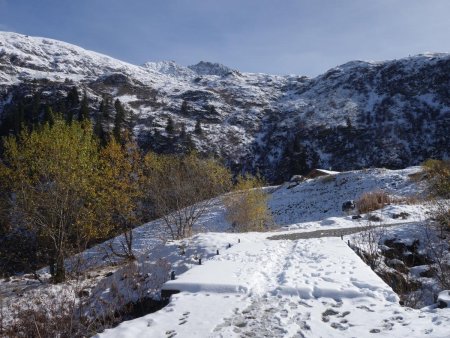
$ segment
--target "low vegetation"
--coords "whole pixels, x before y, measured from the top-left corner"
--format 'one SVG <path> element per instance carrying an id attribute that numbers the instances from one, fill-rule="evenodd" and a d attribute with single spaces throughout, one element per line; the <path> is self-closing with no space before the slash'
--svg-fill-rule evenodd
<path id="1" fill-rule="evenodd" d="M 269 196 L 263 189 L 264 183 L 259 177 L 244 176 L 239 178 L 234 188 L 236 190 L 224 197 L 224 202 L 227 210 L 226 215 L 227 220 L 233 225 L 234 230 L 239 232 L 254 231 L 263 231 L 268 229 L 273 223 L 272 215 L 268 209 L 267 204 Z"/>
<path id="2" fill-rule="evenodd" d="M 194 153 L 183 156 L 171 155 L 159 155 L 150 152 L 144 159 L 144 184 L 147 200 L 154 210 L 156 216 L 161 217 L 165 225 L 164 229 L 171 239 L 180 239 L 191 236 L 193 232 L 193 226 L 215 201 L 212 198 L 230 190 L 232 183 L 230 171 L 214 159 L 203 159 Z"/>
<path id="3" fill-rule="evenodd" d="M 66 279 L 66 258 L 117 235 L 123 234 L 121 245 L 109 248 L 115 256 L 131 260 L 136 258 L 133 252 L 133 229 L 144 222 L 156 218 L 162 218 L 161 238 L 181 239 L 192 235 L 194 226 L 213 203 L 218 202 L 213 198 L 231 190 L 240 191 L 227 198 L 231 222 L 241 231 L 264 230 L 271 222 L 267 207 L 267 195 L 260 189 L 253 189 L 262 185 L 262 180 L 249 177 L 241 178 L 234 184 L 231 172 L 215 159 L 203 158 L 194 152 L 182 155 L 162 155 L 150 152 L 144 155 L 125 130 L 99 138 L 91 124 L 85 119 L 69 122 L 56 115 L 50 122 L 32 129 L 23 128 L 19 136 L 9 136 L 3 140 L 3 154 L 0 160 L 0 247 L 0 274 L 7 275 L 19 272 L 33 272 L 38 279 L 37 270 L 44 266 L 49 266 L 53 282 L 58 283 Z"/>
<path id="4" fill-rule="evenodd" d="M 450 205 L 448 200 L 450 199 L 450 161 L 446 160 L 442 161 L 438 160 L 428 160 L 421 165 L 426 173 L 429 195 L 434 201 L 435 207 L 434 216 L 443 229 L 450 230 Z"/>
<path id="5" fill-rule="evenodd" d="M 366 213 L 381 209 L 392 202 L 391 198 L 386 192 L 381 190 L 377 190 L 372 192 L 364 193 L 355 203 L 359 213 Z"/>

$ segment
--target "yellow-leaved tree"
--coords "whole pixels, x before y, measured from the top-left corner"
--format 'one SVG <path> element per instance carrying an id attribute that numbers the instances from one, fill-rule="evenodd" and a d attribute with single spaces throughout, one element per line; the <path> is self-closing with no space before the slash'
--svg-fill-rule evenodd
<path id="1" fill-rule="evenodd" d="M 268 193 L 263 189 L 264 183 L 260 177 L 247 176 L 239 177 L 234 187 L 234 191 L 228 194 L 224 198 L 224 203 L 226 207 L 226 218 L 232 225 L 235 231 L 241 232 L 254 231 L 265 231 L 273 225 L 273 219 L 267 205 L 269 197 Z"/>
<path id="2" fill-rule="evenodd" d="M 11 136 L 4 139 L 4 160 L 0 167 L 3 177 L 7 176 L 11 197 L 9 201 L 10 216 L 15 226 L 20 226 L 31 234 L 30 238 L 34 238 L 40 260 L 48 262 L 54 282 L 59 282 L 65 280 L 65 271 L 64 260 L 70 253 L 77 252 L 95 238 L 100 238 L 110 230 L 100 226 L 95 214 L 102 178 L 99 161 L 98 143 L 93 134 L 91 125 L 87 121 L 68 124 L 58 117 L 51 126 L 47 124 L 32 131 L 23 131 L 18 138 Z"/>
<path id="3" fill-rule="evenodd" d="M 216 201 L 212 198 L 230 190 L 231 184 L 231 172 L 214 159 L 201 159 L 195 152 L 187 155 L 159 155 L 151 152 L 146 155 L 144 161 L 145 175 L 145 188 L 148 202 L 153 208 L 155 215 L 162 218 L 165 230 L 172 239 L 178 239 L 191 236 L 194 225 Z"/>
<path id="4" fill-rule="evenodd" d="M 133 240 L 133 228 L 142 223 L 146 218 L 146 211 L 142 202 L 144 195 L 144 191 L 141 186 L 143 182 L 143 159 L 140 151 L 136 143 L 128 135 L 124 134 L 120 137 L 124 140 L 123 144 L 118 143 L 113 137 L 110 141 L 100 152 L 102 179 L 103 181 L 101 195 L 102 203 L 98 206 L 101 208 L 99 213 L 104 224 L 108 224 L 107 228 L 113 231 L 112 235 L 123 234 L 119 250 L 112 245 L 110 247 L 116 256 L 131 259 L 135 258 L 132 248 Z"/>

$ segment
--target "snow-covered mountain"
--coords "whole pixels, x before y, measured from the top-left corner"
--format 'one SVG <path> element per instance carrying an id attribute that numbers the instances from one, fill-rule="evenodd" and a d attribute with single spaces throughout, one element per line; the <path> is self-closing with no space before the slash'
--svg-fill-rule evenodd
<path id="1" fill-rule="evenodd" d="M 179 152 L 194 147 L 203 153 L 215 154 L 225 159 L 234 170 L 258 170 L 271 180 L 285 179 L 292 174 L 305 172 L 314 167 L 332 167 L 338 170 L 375 166 L 398 168 L 418 163 L 429 157 L 448 157 L 450 120 L 450 54 L 425 54 L 392 61 L 374 62 L 353 61 L 334 68 L 315 78 L 291 75 L 283 76 L 240 72 L 222 65 L 203 61 L 194 66 L 184 67 L 172 61 L 148 62 L 141 66 L 134 65 L 60 41 L 26 36 L 14 33 L 0 32 L 0 126 L 6 128 L 17 112 L 17 103 L 39 97 L 38 114 L 44 115 L 44 103 L 58 109 L 70 90 L 75 86 L 80 94 L 86 90 L 93 118 L 97 113 L 102 97 L 119 98 L 132 113 L 131 122 L 141 145 L 145 148 L 165 152 Z M 175 131 L 168 134 L 165 129 L 169 116 L 175 123 Z M 193 132 L 198 121 L 203 132 Z"/>

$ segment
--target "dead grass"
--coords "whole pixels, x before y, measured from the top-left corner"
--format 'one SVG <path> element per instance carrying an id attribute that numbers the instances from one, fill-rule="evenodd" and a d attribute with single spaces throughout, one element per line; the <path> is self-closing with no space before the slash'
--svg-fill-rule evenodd
<path id="1" fill-rule="evenodd" d="M 382 209 L 383 207 L 392 203 L 392 199 L 385 191 L 381 190 L 376 190 L 376 191 L 365 193 L 356 201 L 356 206 L 359 212 L 363 214 L 365 213 L 372 212 L 376 210 Z"/>

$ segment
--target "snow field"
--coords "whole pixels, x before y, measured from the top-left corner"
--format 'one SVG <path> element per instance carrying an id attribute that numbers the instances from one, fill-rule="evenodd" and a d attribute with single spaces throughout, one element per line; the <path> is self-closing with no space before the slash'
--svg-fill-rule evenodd
<path id="1" fill-rule="evenodd" d="M 99 335 L 99 337 L 133 337 L 140 336 L 163 337 L 261 337 L 265 336 L 276 337 L 363 337 L 377 332 L 380 336 L 421 337 L 429 333 L 431 337 L 447 337 L 450 326 L 450 311 L 446 309 L 423 312 L 402 307 L 398 303 L 398 296 L 339 238 L 325 238 L 294 241 L 273 241 L 266 239 L 266 234 L 240 234 L 241 242 L 217 256 L 179 276 L 176 280 L 167 282 L 163 288 L 183 291 L 173 296 L 169 307 L 150 315 L 124 323 Z"/>

